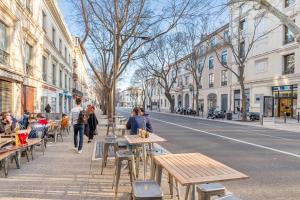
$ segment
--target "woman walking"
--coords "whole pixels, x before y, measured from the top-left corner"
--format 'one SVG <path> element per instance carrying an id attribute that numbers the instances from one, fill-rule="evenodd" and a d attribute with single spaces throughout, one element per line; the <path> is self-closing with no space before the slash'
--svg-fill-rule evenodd
<path id="1" fill-rule="evenodd" d="M 89 138 L 88 143 L 90 143 L 93 139 L 94 135 L 96 134 L 96 130 L 98 123 L 97 116 L 96 118 L 95 111 L 95 107 L 93 106 L 89 106 L 89 109 L 88 114 L 89 112 L 88 125 L 89 129 L 88 136 Z"/>

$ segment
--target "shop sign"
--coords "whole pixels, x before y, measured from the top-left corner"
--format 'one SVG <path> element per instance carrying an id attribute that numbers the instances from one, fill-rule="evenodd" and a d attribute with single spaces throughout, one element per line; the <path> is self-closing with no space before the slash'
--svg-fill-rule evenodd
<path id="1" fill-rule="evenodd" d="M 287 85 L 283 86 L 274 86 L 272 87 L 272 91 L 288 91 L 297 89 L 297 86 L 295 85 Z"/>

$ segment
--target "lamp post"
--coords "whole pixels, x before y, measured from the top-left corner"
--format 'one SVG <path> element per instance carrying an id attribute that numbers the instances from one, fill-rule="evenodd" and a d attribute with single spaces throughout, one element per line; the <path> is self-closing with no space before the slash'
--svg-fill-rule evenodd
<path id="1" fill-rule="evenodd" d="M 189 84 L 189 89 L 191 93 L 192 91 L 192 108 L 194 111 L 194 88 L 193 84 Z"/>

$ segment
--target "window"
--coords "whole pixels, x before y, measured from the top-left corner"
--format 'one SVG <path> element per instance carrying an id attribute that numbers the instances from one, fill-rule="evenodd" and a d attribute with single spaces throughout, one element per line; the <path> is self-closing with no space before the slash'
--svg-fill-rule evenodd
<path id="1" fill-rule="evenodd" d="M 217 39 L 214 37 L 212 37 L 210 42 L 211 46 L 212 47 L 216 47 L 217 43 Z"/>
<path id="2" fill-rule="evenodd" d="M 68 86 L 67 88 L 67 80 L 68 82 L 67 77 L 67 72 L 65 72 L 65 76 L 64 79 L 65 85 L 64 86 L 66 87 L 64 87 L 67 91 Z"/>
<path id="3" fill-rule="evenodd" d="M 286 8 L 291 6 L 294 5 L 296 0 L 285 0 L 285 6 Z"/>
<path id="4" fill-rule="evenodd" d="M 228 31 L 224 31 L 223 36 L 223 40 L 225 41 L 229 41 L 229 31 L 227 30 Z"/>
<path id="5" fill-rule="evenodd" d="M 54 46 L 56 47 L 56 42 L 55 44 L 56 36 L 56 31 L 54 27 L 52 29 L 52 41 Z"/>
<path id="6" fill-rule="evenodd" d="M 42 27 L 44 31 L 46 31 L 46 27 L 47 23 L 46 25 L 47 21 L 47 16 L 43 10 L 42 12 Z"/>
<path id="7" fill-rule="evenodd" d="M 214 59 L 212 55 L 210 58 L 209 56 L 209 60 L 208 65 L 209 69 L 213 69 L 214 67 Z"/>
<path id="8" fill-rule="evenodd" d="M 70 54 L 69 52 L 68 59 L 68 65 L 70 62 Z"/>
<path id="9" fill-rule="evenodd" d="M 284 25 L 284 44 L 287 44 L 295 41 L 294 35 L 293 34 L 289 29 L 288 27 Z"/>
<path id="10" fill-rule="evenodd" d="M 240 31 L 243 32 L 245 29 L 246 22 L 244 18 L 243 20 L 240 21 L 239 26 Z"/>
<path id="11" fill-rule="evenodd" d="M 214 74 L 212 73 L 210 74 L 209 75 L 209 88 L 212 88 L 214 85 Z"/>
<path id="12" fill-rule="evenodd" d="M 32 0 L 25 0 L 26 9 L 31 13 L 32 11 Z"/>
<path id="13" fill-rule="evenodd" d="M 189 81 L 189 76 L 185 76 L 185 85 L 188 85 Z"/>
<path id="14" fill-rule="evenodd" d="M 284 74 L 292 74 L 294 73 L 295 63 L 295 55 L 293 52 L 292 54 L 286 55 L 284 57 Z"/>
<path id="15" fill-rule="evenodd" d="M 223 65 L 227 65 L 227 59 L 228 55 L 227 50 L 226 50 L 222 52 L 221 57 L 221 61 Z"/>
<path id="16" fill-rule="evenodd" d="M 268 59 L 263 59 L 255 61 L 255 65 L 256 73 L 263 73 L 267 71 L 268 65 Z"/>
<path id="17" fill-rule="evenodd" d="M 8 45 L 7 27 L 7 26 L 0 21 L 0 63 L 3 64 L 8 64 L 9 58 L 9 54 L 7 53 Z"/>
<path id="18" fill-rule="evenodd" d="M 222 70 L 221 73 L 221 86 L 227 86 L 228 83 L 227 70 Z"/>
<path id="19" fill-rule="evenodd" d="M 59 75 L 59 85 L 61 89 L 62 87 L 62 70 L 60 68 Z"/>
<path id="20" fill-rule="evenodd" d="M 43 81 L 47 81 L 47 59 L 44 55 L 42 58 L 42 77 Z"/>
<path id="21" fill-rule="evenodd" d="M 59 52 L 62 53 L 62 41 L 63 40 L 59 39 Z"/>
<path id="22" fill-rule="evenodd" d="M 32 57 L 32 46 L 27 43 L 26 42 L 25 51 L 25 55 L 26 71 L 27 75 L 33 75 L 33 68 L 31 64 L 33 63 L 31 63 Z"/>
<path id="23" fill-rule="evenodd" d="M 65 59 L 67 59 L 67 48 L 65 47 L 64 51 L 65 55 Z"/>
<path id="24" fill-rule="evenodd" d="M 240 50 L 239 55 L 240 53 L 240 58 L 244 58 L 245 54 L 245 41 L 242 41 L 240 44 Z"/>
<path id="25" fill-rule="evenodd" d="M 52 66 L 52 81 L 53 85 L 56 85 L 56 66 L 54 63 Z"/>
<path id="26" fill-rule="evenodd" d="M 71 80 L 70 76 L 69 78 L 69 91 L 73 90 L 72 89 L 71 86 L 72 88 Z"/>

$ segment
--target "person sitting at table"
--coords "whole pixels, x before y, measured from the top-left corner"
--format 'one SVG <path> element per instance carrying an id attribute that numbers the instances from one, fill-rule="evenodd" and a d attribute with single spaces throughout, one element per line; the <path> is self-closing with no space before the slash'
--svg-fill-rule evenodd
<path id="1" fill-rule="evenodd" d="M 152 125 L 149 117 L 149 116 L 150 115 L 145 113 L 145 109 L 144 108 L 140 108 L 141 114 L 141 115 L 144 119 L 146 128 L 146 132 L 147 131 L 152 133 L 153 131 Z"/>
<path id="2" fill-rule="evenodd" d="M 131 113 L 131 116 L 128 121 L 126 125 L 126 127 L 129 131 L 130 129 L 130 134 L 133 135 L 137 135 L 138 133 L 138 129 L 142 129 L 145 128 L 145 122 L 143 117 L 141 116 L 140 115 L 140 109 L 136 107 L 135 107 Z"/>
<path id="3" fill-rule="evenodd" d="M 13 130 L 12 124 L 12 120 L 8 112 L 4 112 L 1 114 L 0 129 L 0 134 L 4 134 L 2 133 L 8 134 L 12 132 Z"/>
<path id="4" fill-rule="evenodd" d="M 46 118 L 40 113 L 38 114 L 37 115 L 36 120 L 39 124 L 46 125 L 48 124 L 48 122 Z"/>

